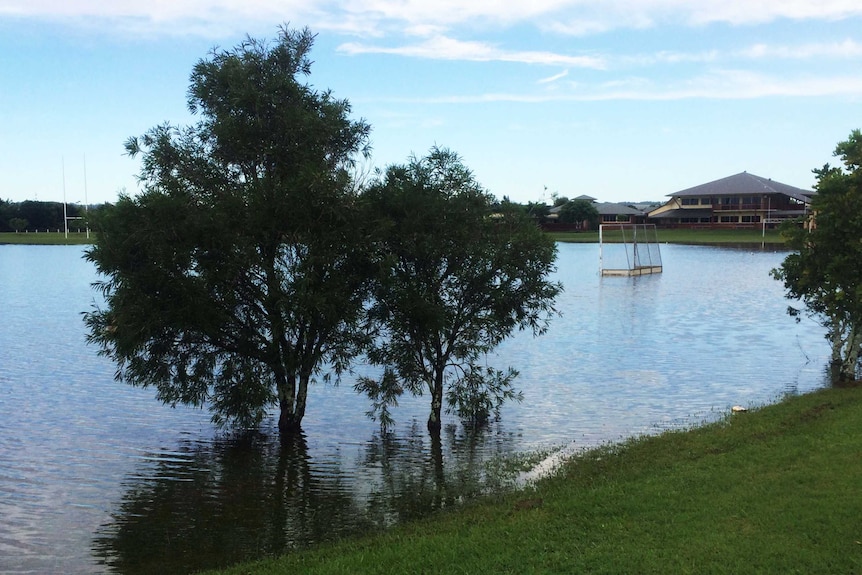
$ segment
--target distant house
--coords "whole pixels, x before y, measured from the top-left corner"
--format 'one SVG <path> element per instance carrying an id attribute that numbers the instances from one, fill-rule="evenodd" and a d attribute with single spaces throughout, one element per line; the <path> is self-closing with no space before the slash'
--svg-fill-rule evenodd
<path id="1" fill-rule="evenodd" d="M 586 195 L 582 195 L 572 199 L 586 201 L 592 203 L 598 212 L 599 216 L 599 223 L 643 223 L 645 219 L 646 215 L 645 211 L 628 204 L 607 202 L 597 202 L 596 198 Z M 562 206 L 555 206 L 549 210 L 549 217 L 552 221 L 557 219 Z M 579 229 L 586 227 L 585 225 L 579 225 Z"/>
<path id="2" fill-rule="evenodd" d="M 805 215 L 808 211 L 814 191 L 794 187 L 742 171 L 737 174 L 670 194 L 670 200 L 663 205 L 649 212 L 646 221 L 666 227 L 758 227 L 766 225 L 770 227 L 785 220 Z"/>
<path id="3" fill-rule="evenodd" d="M 604 224 L 611 223 L 643 223 L 645 219 L 645 212 L 630 205 L 618 203 L 605 203 L 597 203 L 595 206 L 599 213 L 600 219 L 600 223 Z"/>

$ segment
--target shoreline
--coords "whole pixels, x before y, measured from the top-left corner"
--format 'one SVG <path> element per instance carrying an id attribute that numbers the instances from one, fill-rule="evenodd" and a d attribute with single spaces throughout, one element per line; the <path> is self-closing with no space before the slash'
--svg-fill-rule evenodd
<path id="1" fill-rule="evenodd" d="M 659 229 L 658 234 L 658 244 L 673 244 L 749 248 L 755 247 L 779 251 L 787 249 L 785 243 L 778 230 L 766 230 L 766 234 L 759 230 L 745 229 L 722 230 L 718 229 L 697 230 L 683 229 Z M 90 233 L 88 238 L 86 232 L 69 232 L 68 238 L 61 232 L 0 232 L 0 245 L 85 245 L 95 243 L 95 233 Z M 588 232 L 547 232 L 555 241 L 563 243 L 598 243 L 598 230 Z"/>

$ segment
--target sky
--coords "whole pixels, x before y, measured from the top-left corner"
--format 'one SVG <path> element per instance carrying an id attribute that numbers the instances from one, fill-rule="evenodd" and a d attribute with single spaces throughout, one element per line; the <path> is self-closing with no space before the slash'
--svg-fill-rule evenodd
<path id="1" fill-rule="evenodd" d="M 523 203 L 586 195 L 608 202 L 664 201 L 673 192 L 744 171 L 802 188 L 814 187 L 813 168 L 840 163 L 832 154 L 836 145 L 862 126 L 862 2 L 851 0 L 537 0 L 522 2 L 487 0 L 155 0 L 0 0 L 0 199 L 103 203 L 138 191 L 138 160 L 124 156 L 124 141 L 164 122 L 183 126 L 197 121 L 187 109 L 188 79 L 193 66 L 214 48 L 233 48 L 246 37 L 274 40 L 280 27 L 308 28 L 317 35 L 311 56 L 314 63 L 307 83 L 351 101 L 353 117 L 371 124 L 372 156 L 367 168 L 403 163 L 438 146 L 456 151 L 481 184 L 497 197 Z"/>

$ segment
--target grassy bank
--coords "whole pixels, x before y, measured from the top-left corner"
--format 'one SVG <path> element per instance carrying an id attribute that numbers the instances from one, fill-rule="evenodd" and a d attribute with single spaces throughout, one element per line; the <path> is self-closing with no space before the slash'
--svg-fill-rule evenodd
<path id="1" fill-rule="evenodd" d="M 765 236 L 761 230 L 749 229 L 735 229 L 731 230 L 711 229 L 659 229 L 657 232 L 658 242 L 663 243 L 698 245 L 759 245 L 763 243 L 772 246 L 782 246 L 784 242 L 777 230 L 766 230 Z M 598 231 L 593 232 L 549 232 L 556 241 L 579 243 L 598 243 Z M 606 241 L 612 241 L 615 237 L 613 232 L 606 232 L 605 237 Z"/>
<path id="2" fill-rule="evenodd" d="M 368 538 L 337 543 L 220 572 L 224 574 L 429 573 L 862 573 L 862 388 L 827 390 L 789 399 L 753 412 L 735 414 L 718 423 L 686 432 L 673 432 L 598 449 L 570 462 L 560 475 L 540 482 L 534 490 L 479 502 Z"/>
<path id="3" fill-rule="evenodd" d="M 660 229 L 658 233 L 658 242 L 663 243 L 671 243 L 697 245 L 759 245 L 763 243 L 773 247 L 783 245 L 783 241 L 777 230 L 767 230 L 765 238 L 760 230 L 722 230 Z M 67 240 L 63 232 L 19 233 L 5 233 L 0 233 L 0 244 L 84 244 L 92 242 L 93 234 L 88 240 L 85 233 L 70 233 Z M 578 233 L 570 232 L 551 232 L 550 234 L 556 241 L 582 243 L 598 243 L 598 231 Z M 613 233 L 609 232 L 605 237 L 613 239 Z"/>
<path id="4" fill-rule="evenodd" d="M 35 232 L 26 233 L 4 232 L 0 233 L 0 244 L 53 245 L 79 245 L 92 243 L 94 235 L 91 233 L 88 240 L 86 232 L 69 232 L 68 237 L 62 232 Z"/>

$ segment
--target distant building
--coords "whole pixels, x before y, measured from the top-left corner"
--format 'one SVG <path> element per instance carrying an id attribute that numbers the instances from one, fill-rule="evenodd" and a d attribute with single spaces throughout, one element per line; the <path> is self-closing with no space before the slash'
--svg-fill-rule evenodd
<path id="1" fill-rule="evenodd" d="M 644 223 L 646 216 L 646 212 L 632 205 L 623 203 L 603 202 L 597 202 L 596 198 L 586 195 L 581 195 L 571 201 L 580 200 L 587 201 L 593 204 L 599 215 L 599 223 Z M 550 208 L 548 218 L 552 221 L 556 220 L 563 205 Z M 578 226 L 580 229 L 586 226 Z"/>
<path id="2" fill-rule="evenodd" d="M 811 199 L 815 192 L 795 187 L 751 174 L 743 172 L 738 174 L 689 188 L 669 195 L 671 199 L 661 206 L 649 212 L 646 221 L 665 227 L 685 227 L 738 228 L 772 226 L 785 220 L 799 217 L 808 213 Z"/>
<path id="3" fill-rule="evenodd" d="M 644 223 L 646 215 L 645 212 L 631 205 L 616 203 L 609 203 L 597 203 L 595 206 L 599 213 L 600 223 L 604 224 L 611 223 Z"/>

